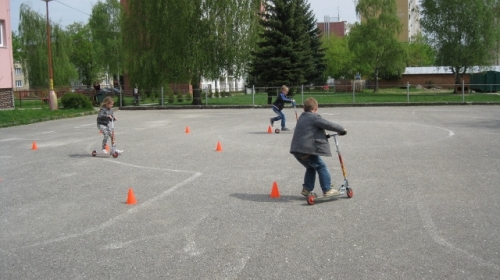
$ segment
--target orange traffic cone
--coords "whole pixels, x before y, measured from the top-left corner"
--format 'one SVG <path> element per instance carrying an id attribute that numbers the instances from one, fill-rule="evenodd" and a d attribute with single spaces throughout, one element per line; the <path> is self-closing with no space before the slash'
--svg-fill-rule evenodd
<path id="1" fill-rule="evenodd" d="M 108 153 L 109 151 L 109 147 L 107 143 L 105 146 L 105 149 Z"/>
<path id="2" fill-rule="evenodd" d="M 32 150 L 37 150 L 38 149 L 37 144 L 34 140 L 32 143 Z"/>
<path id="3" fill-rule="evenodd" d="M 190 133 L 190 129 L 189 126 L 186 126 L 185 131 L 186 134 L 189 134 Z"/>
<path id="4" fill-rule="evenodd" d="M 267 133 L 271 134 L 272 132 L 272 127 L 270 126 L 268 126 L 268 130 Z"/>
<path id="5" fill-rule="evenodd" d="M 133 192 L 132 188 L 129 188 L 128 193 L 128 198 L 126 204 L 137 204 L 137 202 Z"/>
<path id="6" fill-rule="evenodd" d="M 278 186 L 276 182 L 273 182 L 272 190 L 270 196 L 272 198 L 280 198 L 280 194 L 278 188 Z"/>
<path id="7" fill-rule="evenodd" d="M 217 151 L 218 152 L 222 152 L 222 147 L 220 142 L 217 142 L 216 152 Z"/>

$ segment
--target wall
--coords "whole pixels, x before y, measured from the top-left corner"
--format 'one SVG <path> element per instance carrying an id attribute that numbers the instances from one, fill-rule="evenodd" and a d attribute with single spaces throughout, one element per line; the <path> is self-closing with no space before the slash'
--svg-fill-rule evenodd
<path id="1" fill-rule="evenodd" d="M 13 75 L 13 59 L 11 38 L 12 34 L 11 32 L 10 9 L 10 1 L 1 0 L 0 3 L 0 34 L 1 38 L 0 55 L 0 109 L 10 108 L 14 108 L 13 99 L 13 93 L 12 91 L 14 82 Z"/>
<path id="2" fill-rule="evenodd" d="M 423 87 L 436 86 L 443 88 L 454 88 L 455 78 L 453 74 L 413 74 L 409 75 L 403 75 L 400 80 L 379 80 L 379 87 L 387 87 L 404 86 L 409 82 L 411 86 L 422 85 Z M 469 83 L 469 76 L 467 73 L 463 78 L 466 85 Z M 372 81 L 370 84 L 374 84 Z"/>

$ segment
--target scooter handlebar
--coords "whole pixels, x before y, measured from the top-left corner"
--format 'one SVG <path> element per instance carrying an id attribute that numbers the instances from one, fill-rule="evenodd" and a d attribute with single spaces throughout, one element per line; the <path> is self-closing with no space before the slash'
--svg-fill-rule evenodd
<path id="1" fill-rule="evenodd" d="M 334 136 L 338 136 L 336 135 L 341 136 L 343 136 L 347 134 L 347 130 L 345 130 L 341 133 L 335 133 L 327 134 L 327 138 L 333 137 Z"/>

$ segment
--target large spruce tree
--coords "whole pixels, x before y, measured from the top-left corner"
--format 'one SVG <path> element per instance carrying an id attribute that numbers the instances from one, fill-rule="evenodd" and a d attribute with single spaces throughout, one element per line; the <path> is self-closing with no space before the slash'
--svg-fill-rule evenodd
<path id="1" fill-rule="evenodd" d="M 258 86 L 300 85 L 321 79 L 325 68 L 324 53 L 319 40 L 319 32 L 309 4 L 304 0 L 263 0 L 264 8 L 260 22 L 262 29 L 261 37 L 256 50 L 254 51 L 250 68 L 250 73 L 254 79 L 250 82 Z"/>

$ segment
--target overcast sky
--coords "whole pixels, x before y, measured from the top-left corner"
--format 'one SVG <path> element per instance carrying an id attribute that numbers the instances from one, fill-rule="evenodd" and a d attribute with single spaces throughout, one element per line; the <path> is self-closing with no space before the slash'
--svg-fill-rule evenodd
<path id="1" fill-rule="evenodd" d="M 61 24 L 64 27 L 75 22 L 87 23 L 93 5 L 99 0 L 53 0 L 49 2 L 49 14 L 51 21 Z M 354 9 L 355 5 L 353 0 L 309 0 L 313 12 L 316 16 L 317 22 L 323 22 L 325 16 L 337 17 L 340 13 L 341 20 L 351 23 L 357 21 Z M 27 3 L 31 6 L 33 10 L 41 14 L 46 17 L 46 3 L 42 0 L 10 0 L 11 12 L 12 29 L 17 32 L 19 21 L 19 11 L 22 3 Z"/>

